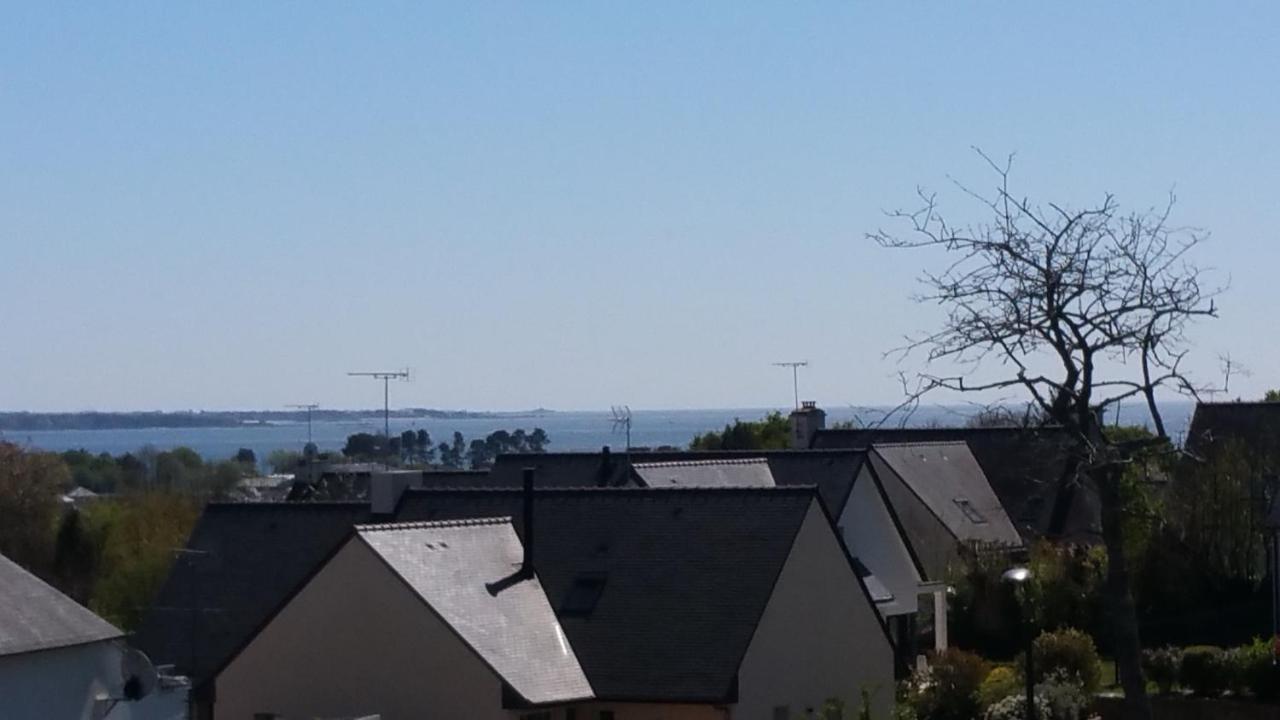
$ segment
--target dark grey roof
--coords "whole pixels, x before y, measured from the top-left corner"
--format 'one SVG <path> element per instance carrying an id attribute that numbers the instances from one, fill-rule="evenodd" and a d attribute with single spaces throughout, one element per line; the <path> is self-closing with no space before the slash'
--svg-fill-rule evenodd
<path id="1" fill-rule="evenodd" d="M 635 462 L 632 466 L 635 472 L 646 487 L 772 487 L 776 485 L 767 460 L 763 458 L 743 458 L 737 459 L 694 460 L 643 463 Z"/>
<path id="2" fill-rule="evenodd" d="M 560 703 L 591 698 L 593 694 L 572 647 L 568 643 L 538 578 L 511 580 L 522 564 L 522 546 L 508 518 L 359 526 L 358 535 L 454 632 L 522 698 L 530 704 Z"/>
<path id="3" fill-rule="evenodd" d="M 179 556 L 152 607 L 146 612 L 134 643 L 159 664 L 174 664 L 178 673 L 192 677 L 199 686 L 239 649 L 293 592 L 368 515 L 368 503 L 211 503 L 206 507 L 185 547 L 190 551 Z"/>
<path id="4" fill-rule="evenodd" d="M 1264 474 L 1280 473 L 1280 402 L 1223 402 L 1219 403 L 1198 403 L 1191 420 L 1185 445 L 1188 451 L 1204 458 L 1210 458 L 1216 450 L 1234 445 L 1243 448 L 1256 470 Z"/>
<path id="5" fill-rule="evenodd" d="M 735 697 L 738 668 L 805 516 L 814 500 L 813 488 L 723 489 L 630 489 L 540 490 L 535 493 L 534 566 L 597 697 L 613 701 L 728 702 Z M 522 493 L 517 490 L 407 490 L 397 518 L 403 521 L 512 516 L 521 535 Z M 599 593 L 587 614 L 568 613 L 567 600 L 585 582 Z"/>
<path id="6" fill-rule="evenodd" d="M 885 428 L 834 429 L 818 431 L 813 440 L 814 448 L 863 448 L 882 443 L 966 442 L 1010 518 L 1026 536 L 1044 536 L 1077 542 L 1095 542 L 1100 540 L 1100 503 L 1095 489 L 1077 475 L 1069 434 L 1059 427 L 991 427 Z"/>
<path id="7" fill-rule="evenodd" d="M 965 442 L 904 444 L 876 444 L 872 449 L 959 541 L 1009 545 L 1021 545 L 1021 539 Z"/>
<path id="8" fill-rule="evenodd" d="M 500 455 L 487 477 L 469 483 L 466 487 L 517 488 L 521 485 L 524 467 L 537 467 L 538 487 L 544 488 L 622 487 L 638 485 L 638 477 L 631 469 L 632 462 L 641 464 L 730 460 L 766 460 L 775 483 L 780 486 L 815 485 L 828 509 L 836 518 L 841 515 L 850 494 L 854 480 L 866 457 L 865 451 L 837 449 L 829 450 L 718 451 L 638 451 L 630 453 L 556 453 Z M 445 487 L 439 484 L 424 487 Z"/>
<path id="9" fill-rule="evenodd" d="M 109 640 L 122 637 L 121 631 L 5 557 L 0 554 L 0 656 L 5 656 Z"/>

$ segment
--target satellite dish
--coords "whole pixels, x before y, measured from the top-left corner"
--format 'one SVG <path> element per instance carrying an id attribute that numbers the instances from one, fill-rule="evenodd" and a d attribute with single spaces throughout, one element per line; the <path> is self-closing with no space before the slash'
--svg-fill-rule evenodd
<path id="1" fill-rule="evenodd" d="M 154 691 L 158 682 L 158 673 L 149 658 L 141 651 L 131 648 L 126 648 L 121 658 L 121 675 L 123 683 L 123 695 L 125 700 L 134 701 L 140 700 Z"/>

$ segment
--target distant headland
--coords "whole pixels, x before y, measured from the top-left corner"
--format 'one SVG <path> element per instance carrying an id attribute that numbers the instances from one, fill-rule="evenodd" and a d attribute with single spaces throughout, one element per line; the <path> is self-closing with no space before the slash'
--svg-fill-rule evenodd
<path id="1" fill-rule="evenodd" d="M 157 411 L 111 412 L 96 411 L 51 413 L 18 411 L 0 412 L 0 431 L 35 431 L 231 427 L 284 423 L 307 422 L 306 410 L 238 410 L 234 411 Z M 502 412 L 485 412 L 420 408 L 392 409 L 392 416 L 399 418 L 466 419 L 539 417 L 555 412 L 542 408 L 524 411 Z M 312 412 L 311 419 L 316 422 L 342 422 L 383 418 L 383 409 L 353 410 L 318 409 Z"/>

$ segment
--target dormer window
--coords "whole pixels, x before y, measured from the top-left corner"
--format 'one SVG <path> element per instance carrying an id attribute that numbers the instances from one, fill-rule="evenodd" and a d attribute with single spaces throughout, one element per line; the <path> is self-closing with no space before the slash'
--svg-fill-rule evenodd
<path id="1" fill-rule="evenodd" d="M 969 500 L 962 498 L 955 498 L 954 502 L 962 511 L 969 521 L 975 524 L 986 524 L 988 520 Z"/>

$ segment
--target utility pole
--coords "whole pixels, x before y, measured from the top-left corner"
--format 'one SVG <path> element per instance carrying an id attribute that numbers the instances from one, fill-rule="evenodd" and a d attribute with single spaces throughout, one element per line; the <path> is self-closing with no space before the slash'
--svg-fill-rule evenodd
<path id="1" fill-rule="evenodd" d="M 800 410 L 800 404 L 798 392 L 798 368 L 808 366 L 808 361 L 790 361 L 788 362 L 778 362 L 772 363 L 773 366 L 782 367 L 788 367 L 792 369 L 793 373 L 793 390 L 796 410 Z"/>
<path id="2" fill-rule="evenodd" d="M 401 371 L 382 371 L 360 372 L 348 372 L 348 376 L 354 376 L 371 377 L 377 379 L 382 380 L 384 384 L 384 435 L 386 442 L 390 443 L 389 422 L 389 382 L 393 379 L 403 380 L 407 381 L 410 376 L 408 369 Z"/>
<path id="3" fill-rule="evenodd" d="M 301 409 L 305 409 L 307 413 L 308 445 L 312 444 L 312 412 L 319 407 L 319 404 L 311 403 L 313 404 L 296 404 L 286 405 L 290 408 Z"/>

